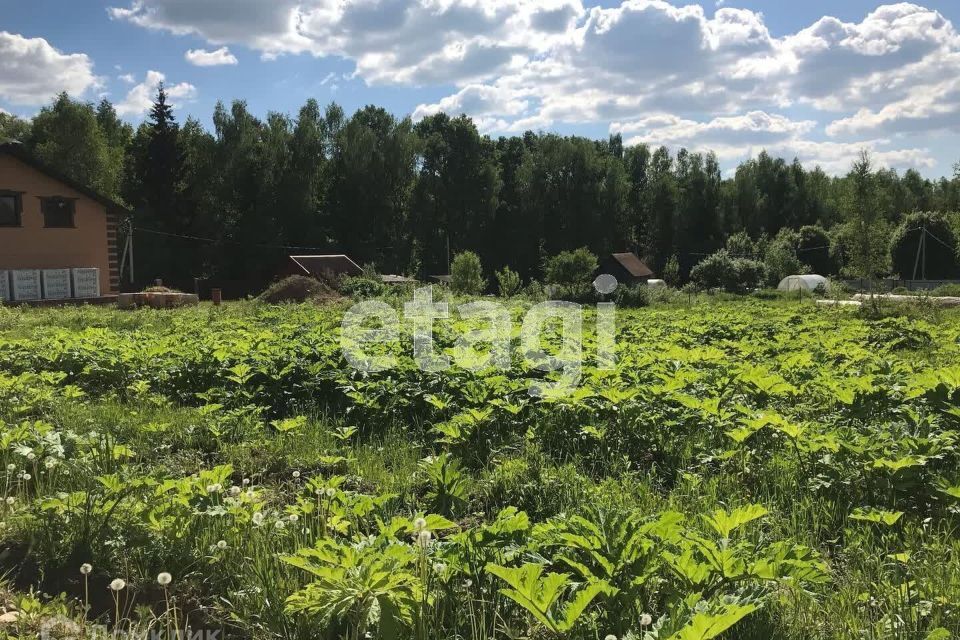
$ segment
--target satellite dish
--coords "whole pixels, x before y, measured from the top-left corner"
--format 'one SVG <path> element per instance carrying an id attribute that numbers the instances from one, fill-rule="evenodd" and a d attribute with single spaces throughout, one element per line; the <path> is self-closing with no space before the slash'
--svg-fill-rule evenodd
<path id="1" fill-rule="evenodd" d="M 607 295 L 613 293 L 616 289 L 618 285 L 618 281 L 613 275 L 607 274 L 600 274 L 593 282 L 593 286 L 597 292 L 603 295 Z"/>

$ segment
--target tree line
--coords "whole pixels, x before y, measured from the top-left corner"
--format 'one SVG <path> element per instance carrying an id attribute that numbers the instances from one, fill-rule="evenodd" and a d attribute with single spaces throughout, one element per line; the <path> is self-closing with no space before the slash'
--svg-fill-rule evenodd
<path id="1" fill-rule="evenodd" d="M 960 165 L 952 176 L 930 181 L 913 169 L 903 173 L 875 167 L 866 153 L 843 177 L 761 153 L 724 178 L 715 155 L 643 145 L 625 146 L 619 134 L 602 140 L 535 132 L 495 139 L 480 134 L 471 118 L 440 113 L 415 122 L 372 105 L 347 116 L 339 105 L 308 100 L 294 117 L 276 111 L 257 119 L 242 101 L 215 105 L 212 132 L 192 117 L 178 123 L 161 85 L 148 118 L 137 129 L 119 119 L 109 100 L 89 104 L 62 94 L 29 121 L 0 113 L 0 138 L 18 139 L 49 165 L 127 205 L 133 212 L 138 276 L 184 283 L 195 277 L 264 280 L 275 275 L 286 254 L 338 252 L 385 272 L 420 276 L 447 273 L 452 255 L 469 250 L 480 255 L 489 274 L 508 265 L 525 280 L 542 278 L 547 257 L 585 246 L 596 255 L 634 250 L 654 271 L 684 280 L 695 265 L 717 251 L 830 275 L 842 272 L 866 277 L 901 271 L 912 262 L 918 242 L 916 220 L 937 229 L 938 238 L 954 246 L 960 208 Z M 955 278 L 956 258 L 942 268 Z M 902 259 L 891 245 L 900 237 Z"/>

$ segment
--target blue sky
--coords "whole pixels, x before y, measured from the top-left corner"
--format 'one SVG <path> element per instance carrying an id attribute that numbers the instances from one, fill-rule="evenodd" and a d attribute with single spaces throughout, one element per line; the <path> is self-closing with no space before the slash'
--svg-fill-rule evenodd
<path id="1" fill-rule="evenodd" d="M 726 169 L 763 149 L 842 173 L 861 147 L 870 149 L 878 163 L 902 170 L 913 167 L 930 176 L 951 175 L 960 149 L 960 3 L 950 0 L 885 5 L 865 0 L 785 2 L 742 0 L 697 3 L 657 0 L 279 0 L 110 0 L 106 1 L 0 0 L 0 109 L 23 116 L 33 115 L 61 89 L 94 101 L 105 94 L 129 121 L 139 123 L 161 77 L 169 88 L 181 119 L 191 114 L 208 126 L 215 101 L 242 98 L 258 116 L 273 110 L 294 114 L 307 98 L 338 102 L 349 112 L 370 102 L 416 118 L 441 110 L 472 115 L 482 130 L 495 136 L 531 129 L 602 137 L 620 131 L 628 141 L 716 151 Z"/>

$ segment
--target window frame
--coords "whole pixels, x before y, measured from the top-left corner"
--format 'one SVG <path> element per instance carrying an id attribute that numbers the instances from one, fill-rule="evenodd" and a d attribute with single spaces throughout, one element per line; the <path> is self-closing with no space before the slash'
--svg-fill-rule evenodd
<path id="1" fill-rule="evenodd" d="M 15 223 L 11 224 L 6 224 L 0 221 L 0 228 L 19 228 L 23 226 L 23 204 L 22 200 L 23 192 L 16 191 L 5 189 L 0 189 L 0 197 L 14 197 L 14 209 Z"/>
<path id="2" fill-rule="evenodd" d="M 76 204 L 77 198 L 72 198 L 61 196 L 38 196 L 40 203 L 41 214 L 44 223 L 43 228 L 48 229 L 76 229 Z M 49 225 L 47 217 L 46 207 L 53 203 L 70 203 L 70 214 L 69 224 L 61 225 Z"/>

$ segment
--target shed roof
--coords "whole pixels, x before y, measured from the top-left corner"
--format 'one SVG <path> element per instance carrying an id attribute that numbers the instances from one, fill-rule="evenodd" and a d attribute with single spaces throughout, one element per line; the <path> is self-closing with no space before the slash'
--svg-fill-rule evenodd
<path id="1" fill-rule="evenodd" d="M 637 255 L 631 252 L 615 253 L 610 255 L 616 261 L 633 276 L 638 278 L 654 276 L 653 272 L 641 261 Z"/>
<path id="2" fill-rule="evenodd" d="M 344 254 L 330 254 L 328 255 L 293 255 L 289 256 L 292 263 L 307 275 L 318 277 L 330 272 L 335 275 L 345 275 L 354 276 L 361 275 L 363 271 L 360 266 Z"/>
<path id="3" fill-rule="evenodd" d="M 60 182 L 83 195 L 103 205 L 109 210 L 118 210 L 124 212 L 130 211 L 127 207 L 65 175 L 60 171 L 51 167 L 32 154 L 27 151 L 22 143 L 14 141 L 0 141 L 0 154 L 6 154 L 42 173 Z"/>

